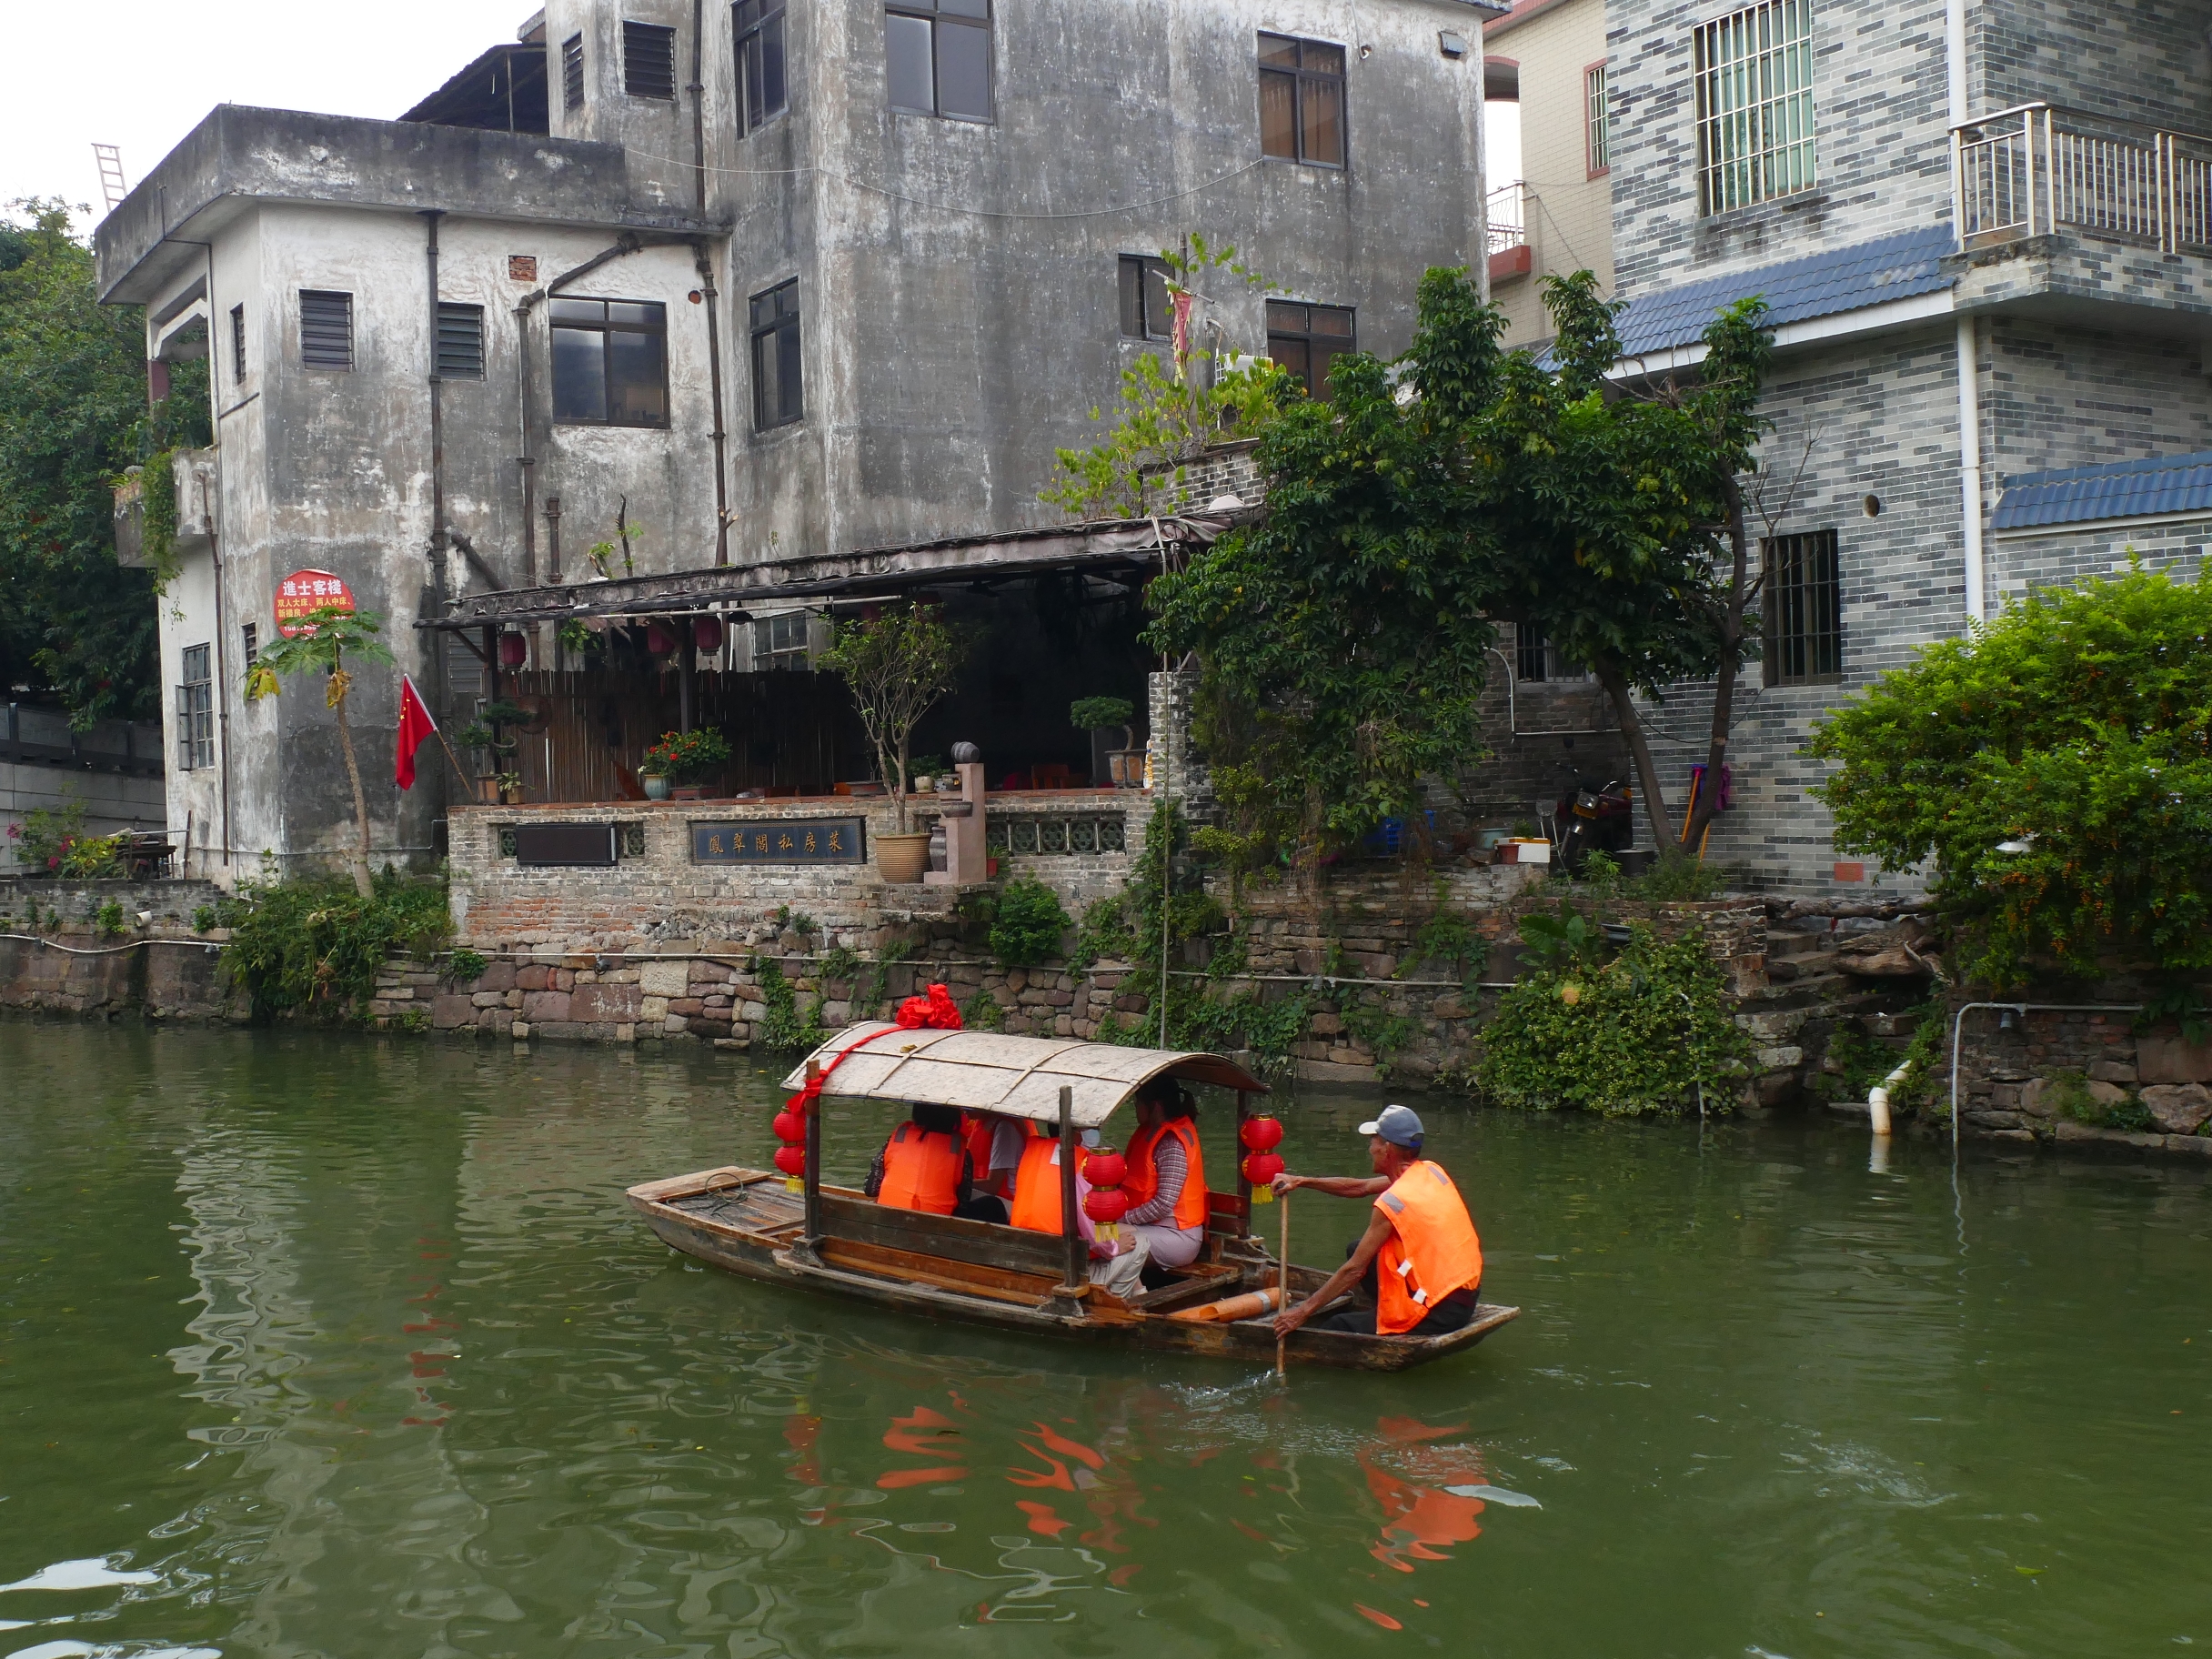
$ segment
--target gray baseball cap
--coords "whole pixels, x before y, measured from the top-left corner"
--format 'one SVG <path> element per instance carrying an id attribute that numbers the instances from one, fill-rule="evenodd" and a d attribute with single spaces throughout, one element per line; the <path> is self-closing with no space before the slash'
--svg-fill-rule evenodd
<path id="1" fill-rule="evenodd" d="M 1424 1132 L 1421 1119 L 1411 1110 L 1398 1103 L 1386 1106 L 1376 1120 L 1361 1125 L 1358 1132 L 1363 1136 L 1379 1136 L 1393 1144 L 1407 1150 L 1420 1150 L 1423 1143 Z"/>

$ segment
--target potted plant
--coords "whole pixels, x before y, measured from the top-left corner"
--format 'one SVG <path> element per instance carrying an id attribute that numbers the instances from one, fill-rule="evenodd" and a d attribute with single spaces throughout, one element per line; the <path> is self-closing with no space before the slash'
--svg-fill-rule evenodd
<path id="1" fill-rule="evenodd" d="M 1071 707 L 1071 721 L 1076 728 L 1092 732 L 1117 729 L 1122 733 L 1120 747 L 1109 750 L 1110 780 L 1117 787 L 1136 788 L 1141 783 L 1141 752 L 1131 749 L 1134 706 L 1129 699 L 1111 697 L 1091 697 L 1075 700 Z"/>
<path id="2" fill-rule="evenodd" d="M 669 731 L 647 750 L 640 775 L 645 779 L 649 799 L 661 799 L 652 793 L 651 784 L 656 778 L 672 783 L 675 799 L 689 800 L 704 799 L 704 789 L 699 780 L 725 765 L 731 757 L 731 747 L 719 732 L 701 728 L 685 733 Z"/>
<path id="3" fill-rule="evenodd" d="M 929 834 L 911 832 L 908 807 L 909 750 L 913 729 L 924 714 L 949 691 L 964 654 L 964 643 L 946 622 L 939 606 L 915 603 L 876 608 L 837 626 L 823 664 L 845 679 L 894 801 L 895 833 L 875 837 L 878 867 L 886 882 L 920 882 L 928 863 Z"/>
<path id="4" fill-rule="evenodd" d="M 523 779 L 518 771 L 506 770 L 496 773 L 492 780 L 501 803 L 511 806 L 523 804 Z"/>

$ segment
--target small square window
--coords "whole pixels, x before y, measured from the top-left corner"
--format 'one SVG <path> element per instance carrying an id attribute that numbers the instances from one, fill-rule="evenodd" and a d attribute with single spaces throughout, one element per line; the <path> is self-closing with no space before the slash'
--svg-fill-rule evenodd
<path id="1" fill-rule="evenodd" d="M 1121 329 L 1125 337 L 1167 341 L 1172 336 L 1172 309 L 1169 286 L 1169 266 L 1158 257 L 1122 256 L 1119 261 Z"/>
<path id="2" fill-rule="evenodd" d="M 1312 397 L 1326 398 L 1328 372 L 1336 357 L 1355 350 L 1354 311 L 1351 308 L 1269 299 L 1265 306 L 1269 356 Z"/>
<path id="3" fill-rule="evenodd" d="M 890 0 L 886 10 L 886 69 L 890 105 L 896 111 L 983 122 L 993 120 L 991 77 L 992 23 L 990 0 Z"/>
<path id="4" fill-rule="evenodd" d="M 754 624 L 753 669 L 757 672 L 805 670 L 808 667 L 809 612 L 795 611 L 757 619 Z"/>
<path id="5" fill-rule="evenodd" d="M 676 95 L 676 32 L 673 27 L 624 20 L 623 27 L 624 90 L 628 96 L 640 98 L 672 101 Z"/>
<path id="6" fill-rule="evenodd" d="M 563 297 L 551 301 L 549 317 L 555 419 L 560 423 L 664 427 L 669 419 L 665 356 L 665 307 L 658 303 L 609 301 Z"/>
<path id="7" fill-rule="evenodd" d="M 437 307 L 437 367 L 440 380 L 485 378 L 484 337 L 484 307 L 475 305 L 440 302 Z"/>
<path id="8" fill-rule="evenodd" d="M 1833 682 L 1841 679 L 1840 565 L 1837 532 L 1826 530 L 1764 539 L 1765 626 L 1765 683 L 1771 686 Z"/>
<path id="9" fill-rule="evenodd" d="M 580 33 L 568 38 L 561 45 L 561 65 L 565 110 L 571 113 L 582 109 L 585 99 L 583 37 Z"/>
<path id="10" fill-rule="evenodd" d="M 299 291 L 301 357 L 304 367 L 350 371 L 355 367 L 352 295 L 347 292 L 304 290 Z"/>

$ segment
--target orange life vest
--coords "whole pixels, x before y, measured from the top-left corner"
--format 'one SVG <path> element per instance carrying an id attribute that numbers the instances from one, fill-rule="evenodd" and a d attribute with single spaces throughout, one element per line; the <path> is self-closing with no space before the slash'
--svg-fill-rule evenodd
<path id="1" fill-rule="evenodd" d="M 974 1174 L 975 1191 L 981 1195 L 1007 1197 L 1007 1178 L 1004 1173 L 990 1174 L 990 1161 L 997 1125 L 991 1118 L 975 1115 L 968 1118 L 964 1131 L 964 1144 Z"/>
<path id="2" fill-rule="evenodd" d="M 1034 1131 L 1023 1148 L 1022 1157 L 1015 1175 L 1010 1221 L 1012 1226 L 1057 1235 L 1062 1232 L 1061 1182 L 1059 1138 Z"/>
<path id="3" fill-rule="evenodd" d="M 1482 1247 L 1469 1212 L 1447 1173 L 1434 1162 L 1418 1160 L 1374 1202 L 1394 1230 L 1377 1255 L 1378 1297 L 1376 1329 L 1379 1334 L 1399 1334 L 1416 1327 L 1451 1292 L 1479 1283 L 1483 1270 Z"/>
<path id="4" fill-rule="evenodd" d="M 956 1209 L 963 1154 L 959 1140 L 949 1134 L 925 1131 L 910 1121 L 899 1126 L 885 1147 L 885 1173 L 877 1202 L 889 1206 L 949 1216 Z"/>
<path id="5" fill-rule="evenodd" d="M 1121 1186 L 1133 1211 L 1152 1201 L 1161 1181 L 1153 1152 L 1162 1135 L 1172 1134 L 1182 1145 L 1186 1157 L 1186 1180 L 1172 1212 L 1172 1225 L 1180 1230 L 1204 1226 L 1208 1216 L 1208 1191 L 1205 1184 L 1199 1136 L 1195 1123 L 1190 1119 L 1168 1120 L 1159 1129 L 1139 1129 L 1130 1140 L 1124 1155 L 1128 1169 Z"/>

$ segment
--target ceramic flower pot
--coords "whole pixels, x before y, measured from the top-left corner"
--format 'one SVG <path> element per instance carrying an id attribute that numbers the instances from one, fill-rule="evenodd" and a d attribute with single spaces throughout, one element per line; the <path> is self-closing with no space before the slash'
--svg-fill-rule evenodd
<path id="1" fill-rule="evenodd" d="M 671 788 L 670 780 L 667 777 L 646 774 L 641 779 L 647 799 L 652 800 L 665 800 L 670 799 Z"/>
<path id="2" fill-rule="evenodd" d="M 930 835 L 926 832 L 877 835 L 873 838 L 878 869 L 885 882 L 894 884 L 912 884 L 920 882 L 928 867 Z"/>

